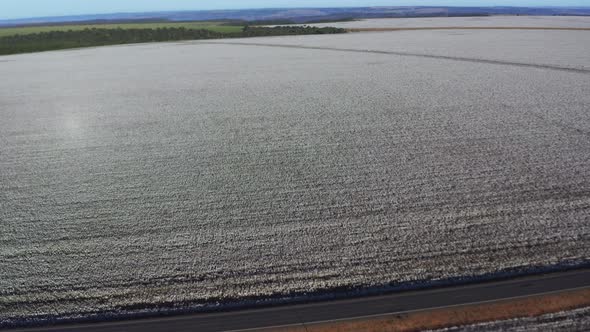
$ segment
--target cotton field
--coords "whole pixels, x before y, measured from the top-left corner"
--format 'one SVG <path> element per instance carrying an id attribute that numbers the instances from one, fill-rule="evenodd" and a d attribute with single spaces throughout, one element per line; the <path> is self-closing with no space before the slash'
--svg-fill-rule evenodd
<path id="1" fill-rule="evenodd" d="M 430 32 L 441 36 L 438 44 L 424 31 L 391 32 L 132 45 L 0 57 L 0 326 L 52 319 L 135 314 L 148 311 L 197 310 L 220 306 L 246 305 L 267 299 L 285 302 L 304 295 L 426 284 L 439 280 L 479 277 L 588 263 L 590 255 L 590 34 L 576 31 L 453 31 Z M 478 48 L 486 39 L 494 43 Z"/>
<path id="2" fill-rule="evenodd" d="M 506 15 L 507 16 L 500 15 L 496 16 L 451 17 L 390 18 L 362 19 L 352 21 L 338 22 L 314 23 L 313 26 L 325 26 L 345 28 L 349 29 L 368 28 L 427 28 L 450 27 L 470 27 L 489 28 L 500 27 L 523 28 L 537 27 L 550 28 L 590 28 L 590 17 L 582 16 L 522 16 L 518 17 Z"/>

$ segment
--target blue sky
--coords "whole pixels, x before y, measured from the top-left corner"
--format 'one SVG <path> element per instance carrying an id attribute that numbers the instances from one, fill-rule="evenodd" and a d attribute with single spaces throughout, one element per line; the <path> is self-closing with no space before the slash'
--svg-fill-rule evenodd
<path id="1" fill-rule="evenodd" d="M 457 6 L 487 6 L 491 5 L 508 6 L 590 6 L 590 0 L 217 0 L 213 1 L 209 0 L 0 0 L 0 19 L 6 19 L 32 17 L 123 12 L 179 10 L 198 10 L 221 9 L 302 7 L 328 7 L 381 6 L 403 6 L 407 5 L 414 6 L 423 5 L 427 6 L 434 5 Z"/>

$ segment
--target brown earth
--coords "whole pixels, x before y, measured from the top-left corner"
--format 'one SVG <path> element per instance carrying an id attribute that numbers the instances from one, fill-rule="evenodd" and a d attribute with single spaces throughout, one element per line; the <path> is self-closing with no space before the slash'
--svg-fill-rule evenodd
<path id="1" fill-rule="evenodd" d="M 329 322 L 305 324 L 286 327 L 261 329 L 260 331 L 305 332 L 353 332 L 357 331 L 378 332 L 399 332 L 418 331 L 486 322 L 521 317 L 533 317 L 555 312 L 570 310 L 590 305 L 590 287 L 584 289 L 495 302 L 477 304 L 413 312 L 400 314 L 382 315 L 370 318 L 364 318 Z"/>

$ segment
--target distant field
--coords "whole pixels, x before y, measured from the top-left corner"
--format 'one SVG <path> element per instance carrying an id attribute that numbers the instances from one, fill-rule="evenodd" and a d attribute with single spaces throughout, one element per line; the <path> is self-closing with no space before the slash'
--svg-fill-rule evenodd
<path id="1" fill-rule="evenodd" d="M 241 32 L 242 26 L 232 26 L 222 25 L 223 22 L 161 22 L 159 23 L 129 23 L 107 24 L 94 24 L 64 25 L 38 26 L 7 28 L 0 28 L 0 37 L 6 36 L 10 36 L 18 34 L 27 34 L 44 32 L 57 31 L 79 30 L 96 28 L 101 29 L 114 29 L 118 28 L 127 29 L 143 29 L 172 28 L 203 29 L 223 33 Z"/>
<path id="2" fill-rule="evenodd" d="M 445 28 L 452 27 L 489 28 L 504 27 L 529 29 L 534 28 L 590 28 L 590 17 L 564 16 L 547 17 L 541 16 L 526 16 L 522 17 L 506 16 L 492 16 L 488 17 L 445 17 L 423 18 L 397 18 L 375 19 L 368 19 L 346 22 L 324 23 L 313 24 L 316 26 L 328 26 L 349 29 L 404 29 L 427 28 Z"/>

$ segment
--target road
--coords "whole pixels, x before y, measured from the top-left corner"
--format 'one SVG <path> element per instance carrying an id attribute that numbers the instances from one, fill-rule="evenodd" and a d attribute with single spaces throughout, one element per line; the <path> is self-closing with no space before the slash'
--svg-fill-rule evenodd
<path id="1" fill-rule="evenodd" d="M 590 269 L 577 270 L 517 278 L 506 280 L 426 290 L 397 293 L 385 295 L 324 302 L 220 313 L 194 314 L 160 318 L 131 320 L 127 321 L 90 324 L 83 324 L 19 330 L 28 332 L 37 331 L 53 332 L 60 331 L 75 331 L 82 330 L 86 332 L 143 331 L 198 331 L 202 332 L 217 331 L 240 330 L 334 320 L 339 320 L 438 308 L 508 299 L 590 287 Z"/>

